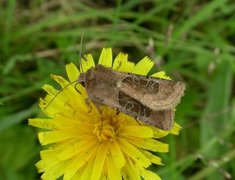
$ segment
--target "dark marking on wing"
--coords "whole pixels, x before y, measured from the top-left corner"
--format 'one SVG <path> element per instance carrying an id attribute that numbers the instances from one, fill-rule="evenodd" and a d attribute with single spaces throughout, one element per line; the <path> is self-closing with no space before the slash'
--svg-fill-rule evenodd
<path id="1" fill-rule="evenodd" d="M 119 92 L 119 97 L 118 95 L 119 101 L 119 103 L 122 108 L 121 107 L 120 111 L 125 113 L 137 119 L 150 125 L 154 126 L 163 130 L 169 130 L 172 128 L 173 124 L 174 113 L 173 110 L 155 111 L 154 111 L 140 103 L 140 102 L 132 98 L 126 94 L 122 92 Z"/>
<path id="2" fill-rule="evenodd" d="M 126 94 L 122 92 L 119 92 L 118 97 L 119 102 L 120 106 L 122 106 L 125 111 L 134 113 L 135 114 L 137 115 L 135 116 L 149 117 L 151 113 L 151 109 L 145 106 L 138 101 L 133 98 L 132 98 Z"/>
<path id="3" fill-rule="evenodd" d="M 140 76 L 134 75 L 130 75 L 132 76 L 128 76 L 124 78 L 122 82 L 125 83 L 126 83 L 135 88 L 141 89 L 143 91 L 149 93 L 158 93 L 159 89 L 159 83 L 154 80 L 153 78 L 149 77 Z"/>

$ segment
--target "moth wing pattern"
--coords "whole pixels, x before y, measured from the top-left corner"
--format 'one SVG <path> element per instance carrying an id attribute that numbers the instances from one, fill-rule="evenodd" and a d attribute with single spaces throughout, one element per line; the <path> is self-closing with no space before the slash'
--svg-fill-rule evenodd
<path id="1" fill-rule="evenodd" d="M 151 109 L 145 106 L 138 101 L 124 93 L 120 91 L 118 93 L 118 101 L 122 111 L 128 112 L 128 114 L 132 114 L 135 118 L 140 117 L 149 117 L 151 112 Z"/>
<path id="2" fill-rule="evenodd" d="M 132 116 L 133 117 L 143 122 L 161 129 L 165 130 L 169 130 L 171 129 L 173 125 L 174 115 L 174 110 L 152 111 L 154 110 L 152 110 L 138 101 L 126 94 L 120 91 L 118 93 L 118 97 L 119 105 L 122 107 L 118 108 L 120 111 Z"/>
<path id="3" fill-rule="evenodd" d="M 185 87 L 184 83 L 180 82 L 181 81 L 176 81 L 161 79 L 153 77 L 149 77 L 133 74 L 128 74 L 126 73 L 125 77 L 122 78 L 117 84 L 117 88 L 121 91 L 125 93 L 135 99 L 139 101 L 144 105 L 155 111 L 173 109 L 179 103 L 181 98 L 184 94 Z"/>

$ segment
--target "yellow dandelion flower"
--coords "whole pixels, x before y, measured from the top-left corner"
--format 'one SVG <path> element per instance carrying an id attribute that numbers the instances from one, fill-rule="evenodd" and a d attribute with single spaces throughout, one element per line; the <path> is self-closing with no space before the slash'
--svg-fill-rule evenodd
<path id="1" fill-rule="evenodd" d="M 161 179 L 158 175 L 147 169 L 152 164 L 162 165 L 161 159 L 155 155 L 155 152 L 168 152 L 168 144 L 162 143 L 158 139 L 169 134 L 179 134 L 180 126 L 175 123 L 172 131 L 165 131 L 146 125 L 139 125 L 135 119 L 122 113 L 117 113 L 115 110 L 105 106 L 102 110 L 102 116 L 93 103 L 88 106 L 86 100 L 88 97 L 87 93 L 83 86 L 79 84 L 76 85 L 69 83 L 77 80 L 81 72 L 86 72 L 89 68 L 96 66 L 92 57 L 89 53 L 81 62 L 82 64 L 80 72 L 74 64 L 67 64 L 66 69 L 69 81 L 66 80 L 62 77 L 53 75 L 52 78 L 61 85 L 63 90 L 59 91 L 49 85 L 44 85 L 43 88 L 48 94 L 45 98 L 40 100 L 40 107 L 48 117 L 47 119 L 37 118 L 28 120 L 31 125 L 45 130 L 38 133 L 39 140 L 42 145 L 47 145 L 45 150 L 40 151 L 41 160 L 36 165 L 40 173 L 43 173 L 41 177 L 43 179 L 52 180 L 61 177 L 66 180 L 72 179 L 81 180 L 97 180 L 102 179 L 119 180 L 123 179 L 134 180 L 143 179 L 150 180 Z M 111 48 L 107 48 L 102 50 L 98 63 L 107 67 L 111 67 L 120 71 L 146 75 L 155 63 L 146 57 L 141 60 L 136 64 L 128 61 L 126 54 L 120 53 L 113 61 Z M 152 75 L 161 78 L 170 79 L 163 72 L 159 72 Z"/>

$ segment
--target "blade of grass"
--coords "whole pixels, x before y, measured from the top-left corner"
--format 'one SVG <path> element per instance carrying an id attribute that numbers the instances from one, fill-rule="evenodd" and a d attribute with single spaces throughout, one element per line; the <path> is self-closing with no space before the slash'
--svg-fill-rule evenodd
<path id="1" fill-rule="evenodd" d="M 210 164 L 210 166 L 203 169 L 188 179 L 189 180 L 200 180 L 206 178 L 208 178 L 209 175 L 219 171 L 226 177 L 223 178 L 230 179 L 232 178 L 232 175 L 225 171 L 221 169 L 220 168 L 226 164 L 230 163 L 230 162 L 234 161 L 235 157 L 235 151 L 233 148 L 232 150 L 228 152 L 224 155 L 223 155 L 221 159 L 213 162 L 213 163 Z"/>
<path id="2" fill-rule="evenodd" d="M 36 112 L 38 108 L 35 106 L 33 106 L 29 108 L 16 113 L 5 117 L 2 117 L 1 121 L 0 119 L 0 133 L 9 128 L 12 127 L 12 126 L 17 124 L 31 116 Z"/>
<path id="3" fill-rule="evenodd" d="M 5 13 L 5 17 L 6 21 L 5 19 L 4 35 L 2 39 L 3 45 L 2 49 L 3 53 L 3 54 L 7 55 L 9 51 L 9 47 L 11 39 L 11 35 L 12 25 L 14 21 L 14 12 L 16 4 L 16 1 L 14 0 L 9 0 L 8 2 L 7 0 L 7 5 Z"/>
<path id="4" fill-rule="evenodd" d="M 191 18 L 186 21 L 185 22 L 184 24 L 177 28 L 177 30 L 174 34 L 175 39 L 176 38 L 180 36 L 184 33 L 190 31 L 190 29 L 197 25 L 198 24 L 207 20 L 211 18 L 213 18 L 214 12 L 217 8 L 218 9 L 225 4 L 226 4 L 227 0 L 214 0 L 207 4 L 201 7 L 201 8 L 197 13 L 192 15 Z"/>
<path id="5" fill-rule="evenodd" d="M 230 63 L 229 61 L 222 61 L 220 66 L 219 66 L 213 81 L 212 82 L 211 87 L 208 93 L 208 97 L 209 97 L 207 106 L 205 110 L 205 112 L 201 120 L 200 129 L 201 127 L 201 145 L 202 147 L 206 145 L 211 138 L 218 136 L 218 134 L 222 134 L 227 129 L 230 119 L 228 118 L 230 112 L 227 112 L 219 114 L 213 118 L 213 114 L 217 114 L 215 113 L 218 112 L 223 109 L 227 109 L 229 106 L 229 102 L 231 94 L 232 76 L 232 72 L 231 68 Z M 205 153 L 206 158 L 210 159 L 211 158 L 216 158 L 222 156 L 226 150 L 227 149 L 217 143 L 206 152 Z M 216 177 L 220 177 L 222 178 L 220 173 L 218 171 L 217 173 L 213 173 L 210 178 L 213 179 Z M 224 141 L 227 142 L 227 137 L 225 137 Z"/>

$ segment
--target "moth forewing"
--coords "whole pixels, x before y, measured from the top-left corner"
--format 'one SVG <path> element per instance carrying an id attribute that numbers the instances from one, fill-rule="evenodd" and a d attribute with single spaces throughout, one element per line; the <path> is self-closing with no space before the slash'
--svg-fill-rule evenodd
<path id="1" fill-rule="evenodd" d="M 178 82 L 170 80 L 166 80 L 157 78 L 131 74 L 126 74 L 126 77 L 125 77 L 117 82 L 117 88 L 128 95 L 142 103 L 144 105 L 155 111 L 173 109 L 179 103 L 181 98 L 184 94 L 185 86 L 182 82 Z"/>
<path id="2" fill-rule="evenodd" d="M 153 112 L 150 117 L 150 121 L 148 121 L 148 124 L 152 125 L 159 128 L 163 130 L 171 130 L 173 126 L 174 122 L 174 110 L 168 109 L 170 110 L 158 111 L 153 111 Z"/>
<path id="3" fill-rule="evenodd" d="M 118 93 L 118 100 L 120 106 L 122 106 L 118 108 L 120 111 L 133 117 L 143 122 L 161 129 L 165 130 L 169 130 L 171 129 L 173 125 L 174 113 L 171 109 L 162 111 L 155 111 L 146 106 L 142 104 L 138 101 L 126 94 L 120 91 Z"/>

